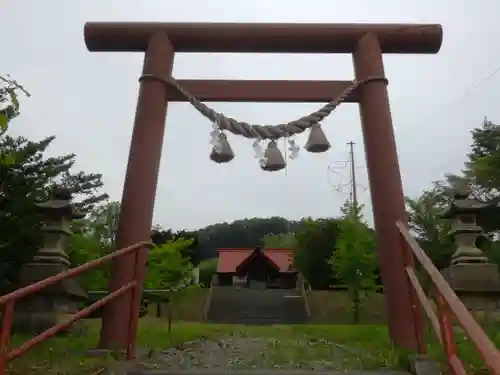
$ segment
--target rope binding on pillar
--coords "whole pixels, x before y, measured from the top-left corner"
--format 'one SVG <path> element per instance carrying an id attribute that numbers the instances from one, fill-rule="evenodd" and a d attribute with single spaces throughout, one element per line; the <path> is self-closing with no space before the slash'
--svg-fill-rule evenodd
<path id="1" fill-rule="evenodd" d="M 210 133 L 212 149 L 210 156 L 211 160 L 217 163 L 227 163 L 234 159 L 235 155 L 224 132 L 227 131 L 233 134 L 242 136 L 249 139 L 254 139 L 252 146 L 261 168 L 265 171 L 278 171 L 286 168 L 286 162 L 278 146 L 277 140 L 284 138 L 288 140 L 289 159 L 297 159 L 300 148 L 292 137 L 310 128 L 309 136 L 304 147 L 308 152 L 315 153 L 326 152 L 331 146 L 322 129 L 320 123 L 334 111 L 339 105 L 343 103 L 359 88 L 371 82 L 381 81 L 388 85 L 388 81 L 385 77 L 379 76 L 370 77 L 359 81 L 354 80 L 350 86 L 340 95 L 316 111 L 300 118 L 289 122 L 275 125 L 256 125 L 234 119 L 212 109 L 182 88 L 173 77 L 165 78 L 150 74 L 143 74 L 139 80 L 150 79 L 155 80 L 176 88 L 181 95 L 202 115 L 212 122 L 212 129 Z M 261 145 L 267 142 L 265 151 Z"/>

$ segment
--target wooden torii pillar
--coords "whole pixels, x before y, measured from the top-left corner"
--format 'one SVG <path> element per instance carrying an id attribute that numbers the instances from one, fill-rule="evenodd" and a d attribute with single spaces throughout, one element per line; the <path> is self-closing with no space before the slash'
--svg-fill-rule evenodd
<path id="1" fill-rule="evenodd" d="M 114 52 L 145 52 L 143 74 L 167 78 L 171 76 L 175 52 L 278 53 L 352 53 L 356 80 L 376 76 L 384 76 L 382 53 L 419 54 L 438 53 L 442 42 L 442 29 L 440 25 L 398 24 L 301 24 L 173 23 L 112 23 L 90 22 L 85 25 L 85 41 L 89 51 Z M 404 251 L 400 245 L 396 220 L 406 221 L 405 205 L 386 85 L 383 81 L 373 81 L 360 88 L 348 101 L 359 103 L 370 186 L 381 274 L 388 307 L 390 337 L 398 347 L 416 348 L 416 333 L 414 329 L 411 300 L 404 265 Z M 150 235 L 168 102 L 186 100 L 173 88 L 155 79 L 143 79 L 141 83 L 123 192 L 116 244 L 120 248 L 147 239 Z M 203 101 L 234 102 L 327 102 L 338 96 L 351 85 L 351 81 L 249 81 L 227 80 L 179 80 L 180 86 Z M 101 347 L 126 347 L 128 319 L 131 307 L 131 296 L 124 296 L 105 308 L 100 343 Z M 114 291 L 133 278 L 134 257 L 117 259 L 112 267 L 109 289 Z M 145 267 L 146 257 L 144 253 L 139 266 Z"/>

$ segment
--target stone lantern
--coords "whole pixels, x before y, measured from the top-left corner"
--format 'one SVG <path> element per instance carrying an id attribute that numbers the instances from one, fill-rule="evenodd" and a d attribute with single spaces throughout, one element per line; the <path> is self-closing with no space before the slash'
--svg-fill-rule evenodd
<path id="1" fill-rule="evenodd" d="M 85 216 L 71 204 L 71 194 L 69 190 L 64 188 L 55 188 L 52 192 L 49 200 L 36 205 L 43 218 L 43 225 L 41 229 L 43 233 L 43 246 L 36 253 L 33 259 L 23 266 L 20 277 L 21 287 L 34 283 L 69 269 L 70 265 L 70 260 L 65 250 L 67 245 L 68 238 L 72 235 L 71 228 L 71 221 Z M 70 315 L 78 310 L 80 305 L 87 297 L 86 293 L 78 286 L 76 280 L 72 278 L 47 287 L 16 302 L 16 310 L 14 320 L 14 330 L 35 333 L 39 333 L 65 319 Z"/>
<path id="2" fill-rule="evenodd" d="M 453 238 L 456 246 L 456 250 L 452 257 L 451 265 L 442 272 L 453 289 L 467 307 L 472 310 L 484 310 L 495 304 L 500 295 L 500 276 L 497 265 L 490 263 L 487 257 L 476 245 L 477 241 L 483 235 L 483 229 L 476 222 L 477 216 L 497 205 L 496 202 L 488 203 L 480 202 L 474 199 L 469 199 L 470 190 L 468 182 L 460 180 L 454 183 L 450 190 L 453 199 L 443 218 L 451 220 L 451 229 L 449 233 Z"/>

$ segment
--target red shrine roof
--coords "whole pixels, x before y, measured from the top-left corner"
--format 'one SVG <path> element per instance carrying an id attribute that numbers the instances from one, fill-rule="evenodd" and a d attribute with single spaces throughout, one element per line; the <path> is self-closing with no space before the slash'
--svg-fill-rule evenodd
<path id="1" fill-rule="evenodd" d="M 250 257 L 255 249 L 253 248 L 222 248 L 217 250 L 218 254 L 217 273 L 234 273 L 237 267 Z M 279 268 L 280 272 L 289 272 L 293 261 L 293 250 L 282 248 L 274 248 L 272 249 L 264 249 L 262 252 L 267 258 Z"/>

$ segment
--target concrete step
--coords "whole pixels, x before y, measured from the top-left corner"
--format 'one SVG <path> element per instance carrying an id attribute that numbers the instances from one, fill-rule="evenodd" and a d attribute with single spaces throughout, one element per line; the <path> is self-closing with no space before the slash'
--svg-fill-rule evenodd
<path id="1" fill-rule="evenodd" d="M 229 324 L 253 325 L 270 325 L 285 324 L 283 317 L 230 317 L 220 320 L 209 320 L 208 323 Z"/>
<path id="2" fill-rule="evenodd" d="M 307 316 L 303 299 L 299 291 L 287 289 L 262 289 L 258 290 L 254 289 L 226 287 L 213 287 L 211 301 L 208 313 L 208 321 L 213 322 L 229 324 L 301 324 L 307 322 Z"/>
<path id="3" fill-rule="evenodd" d="M 266 324 L 303 324 L 307 323 L 307 314 L 297 314 L 279 315 L 275 316 L 265 315 L 227 315 L 229 314 L 221 315 L 216 314 L 210 315 L 207 321 L 212 323 L 229 324 L 254 324 L 257 322 L 263 322 Z"/>
<path id="4" fill-rule="evenodd" d="M 255 289 L 245 288 L 223 287 L 219 287 L 215 286 L 212 288 L 212 292 L 217 294 L 229 296 L 235 295 L 238 296 L 256 296 L 274 298 L 277 296 L 294 295 L 300 295 L 300 291 L 293 289 Z"/>

